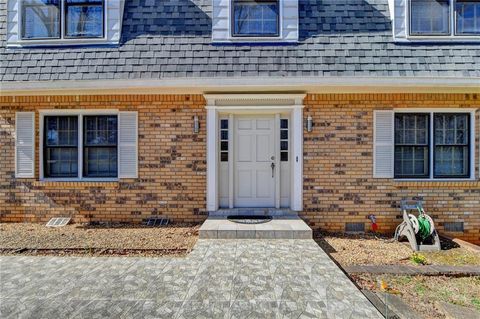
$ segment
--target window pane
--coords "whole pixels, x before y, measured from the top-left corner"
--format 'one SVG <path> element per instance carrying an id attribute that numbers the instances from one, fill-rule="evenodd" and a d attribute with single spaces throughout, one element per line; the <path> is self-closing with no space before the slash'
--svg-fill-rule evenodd
<path id="1" fill-rule="evenodd" d="M 84 140 L 84 144 L 88 146 L 93 146 L 95 145 L 100 146 L 117 145 L 117 116 L 84 116 L 85 125 Z"/>
<path id="2" fill-rule="evenodd" d="M 281 152 L 281 161 L 284 162 L 288 161 L 289 160 L 288 158 L 288 154 L 290 153 L 286 152 Z"/>
<path id="3" fill-rule="evenodd" d="M 283 140 L 288 140 L 288 130 L 281 130 L 281 134 L 280 138 Z"/>
<path id="4" fill-rule="evenodd" d="M 60 38 L 60 0 L 26 0 L 22 2 L 22 38 L 27 39 L 56 38 Z"/>
<path id="5" fill-rule="evenodd" d="M 279 13 L 278 6 L 278 1 L 235 0 L 234 3 L 234 15 L 233 13 L 234 21 L 234 35 L 249 36 L 275 36 L 279 33 L 278 26 L 278 17 Z"/>
<path id="6" fill-rule="evenodd" d="M 47 148 L 45 151 L 46 168 L 45 173 L 46 177 L 78 177 L 78 148 Z"/>
<path id="7" fill-rule="evenodd" d="M 288 119 L 281 119 L 280 122 L 280 128 L 283 129 L 288 129 Z"/>
<path id="8" fill-rule="evenodd" d="M 480 34 L 480 1 L 464 1 L 456 0 L 456 22 L 457 20 L 456 33 L 459 34 Z"/>
<path id="9" fill-rule="evenodd" d="M 436 114 L 434 119 L 435 129 L 435 148 L 434 171 L 435 177 L 468 177 L 469 173 L 469 116 L 468 114 L 455 114 L 450 113 L 446 114 Z"/>
<path id="10" fill-rule="evenodd" d="M 221 152 L 221 161 L 224 162 L 228 162 L 228 152 Z"/>
<path id="11" fill-rule="evenodd" d="M 400 145 L 427 145 L 428 143 L 429 114 L 395 114 L 395 144 Z"/>
<path id="12" fill-rule="evenodd" d="M 84 150 L 84 175 L 87 177 L 117 177 L 117 147 L 86 147 Z"/>
<path id="13" fill-rule="evenodd" d="M 221 144 L 221 151 L 228 151 L 228 142 L 226 142 L 222 141 Z"/>
<path id="14" fill-rule="evenodd" d="M 228 120 L 221 120 L 221 129 L 228 129 Z"/>
<path id="15" fill-rule="evenodd" d="M 228 140 L 228 131 L 226 130 L 222 130 L 221 133 L 221 139 L 224 140 Z"/>
<path id="16" fill-rule="evenodd" d="M 47 147 L 54 146 L 77 146 L 78 142 L 78 118 L 69 116 L 59 116 L 61 117 L 53 116 L 45 117 L 46 137 L 45 143 Z"/>
<path id="17" fill-rule="evenodd" d="M 65 4 L 66 6 L 66 36 L 71 37 L 103 37 L 103 4 L 102 0 L 66 0 Z"/>
<path id="18" fill-rule="evenodd" d="M 448 34 L 450 33 L 449 28 L 450 9 L 449 0 L 411 0 L 411 34 L 420 34 L 435 35 Z"/>
<path id="19" fill-rule="evenodd" d="M 428 177 L 429 173 L 428 166 L 428 147 L 400 146 L 395 146 L 395 177 L 405 177 L 409 178 L 420 177 Z"/>

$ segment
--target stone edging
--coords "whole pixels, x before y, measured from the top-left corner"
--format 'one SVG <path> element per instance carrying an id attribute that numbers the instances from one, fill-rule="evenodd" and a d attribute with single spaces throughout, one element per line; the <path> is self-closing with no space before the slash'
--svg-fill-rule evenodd
<path id="1" fill-rule="evenodd" d="M 399 265 L 355 265 L 353 266 L 347 266 L 342 268 L 349 274 L 361 273 L 378 274 L 412 275 L 441 276 L 480 276 L 480 268 L 477 266 L 458 266 L 436 265 L 417 266 Z"/>

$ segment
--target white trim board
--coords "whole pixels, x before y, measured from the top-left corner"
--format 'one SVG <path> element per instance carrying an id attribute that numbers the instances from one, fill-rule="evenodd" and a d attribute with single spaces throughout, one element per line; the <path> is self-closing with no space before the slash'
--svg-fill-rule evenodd
<path id="1" fill-rule="evenodd" d="M 207 211 L 216 211 L 219 207 L 219 160 L 218 151 L 219 137 L 218 130 L 220 113 L 224 119 L 227 115 L 232 120 L 234 114 L 247 114 L 251 115 L 260 114 L 290 114 L 291 140 L 290 152 L 291 160 L 291 174 L 292 178 L 291 182 L 290 207 L 292 210 L 299 211 L 303 210 L 303 104 L 304 94 L 258 94 L 240 95 L 236 94 L 224 95 L 207 95 L 205 97 L 207 101 L 207 205 Z M 217 106 L 223 101 L 238 101 L 242 101 L 241 105 Z M 275 101 L 285 101 L 290 100 L 291 105 L 274 106 Z M 257 103 L 262 100 L 266 105 L 261 105 Z M 231 206 L 231 200 L 229 197 L 229 206 Z"/>
<path id="2" fill-rule="evenodd" d="M 136 80 L 83 80 L 49 81 L 16 81 L 0 83 L 0 95 L 69 95 L 130 94 L 207 94 L 215 92 L 233 93 L 238 92 L 266 92 L 337 93 L 480 93 L 480 77 L 347 77 L 273 77 L 199 78 L 184 78 Z"/>

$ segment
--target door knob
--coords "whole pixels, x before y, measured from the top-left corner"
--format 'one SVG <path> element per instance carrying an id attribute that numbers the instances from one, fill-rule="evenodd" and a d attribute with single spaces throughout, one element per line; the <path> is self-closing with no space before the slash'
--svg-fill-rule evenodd
<path id="1" fill-rule="evenodd" d="M 271 164 L 272 174 L 272 179 L 274 176 L 275 163 L 272 162 Z"/>

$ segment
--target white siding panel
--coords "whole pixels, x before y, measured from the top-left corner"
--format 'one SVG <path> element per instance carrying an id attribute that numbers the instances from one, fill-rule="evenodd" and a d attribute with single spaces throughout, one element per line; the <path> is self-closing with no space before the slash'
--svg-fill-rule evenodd
<path id="1" fill-rule="evenodd" d="M 17 112 L 16 117 L 15 128 L 16 132 L 15 137 L 15 174 L 17 178 L 33 178 L 35 173 L 34 167 L 35 161 L 35 112 Z"/>
<path id="2" fill-rule="evenodd" d="M 408 0 L 395 0 L 394 9 L 394 17 L 393 21 L 394 25 L 393 29 L 394 34 L 394 38 L 405 39 L 407 36 L 408 29 L 407 22 L 407 10 Z"/>
<path id="3" fill-rule="evenodd" d="M 7 37 L 6 37 L 8 42 L 15 42 L 19 40 L 19 4 L 20 0 L 10 0 L 8 1 L 7 2 Z"/>
<path id="4" fill-rule="evenodd" d="M 373 174 L 375 178 L 393 178 L 394 174 L 394 115 L 393 111 L 381 111 L 374 111 L 374 166 L 373 164 L 374 170 Z"/>
<path id="5" fill-rule="evenodd" d="M 119 112 L 119 124 L 118 137 L 119 141 L 118 146 L 119 168 L 119 172 L 118 174 L 119 178 L 138 178 L 138 112 Z"/>

